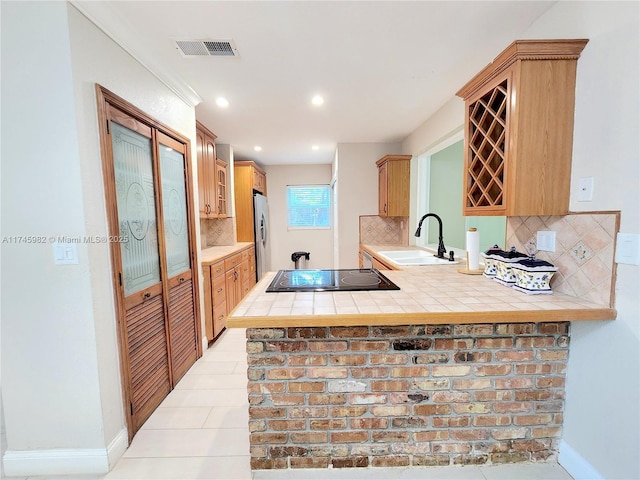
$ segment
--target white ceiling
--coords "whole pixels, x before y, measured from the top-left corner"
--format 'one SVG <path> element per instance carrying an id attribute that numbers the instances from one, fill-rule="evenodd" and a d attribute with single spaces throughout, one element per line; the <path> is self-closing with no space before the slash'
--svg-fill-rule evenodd
<path id="1" fill-rule="evenodd" d="M 218 143 L 233 145 L 236 159 L 249 159 L 264 165 L 277 164 L 332 163 L 337 143 L 382 142 L 400 142 L 454 96 L 455 92 L 513 41 L 520 38 L 529 25 L 556 2 L 534 1 L 260 1 L 110 1 L 73 1 L 75 6 L 187 100 L 197 102 L 196 117 L 218 136 Z M 238 50 L 239 57 L 204 57 L 184 58 L 175 47 L 174 39 L 233 39 Z M 310 101 L 316 93 L 326 98 L 324 106 L 314 107 Z M 220 96 L 227 98 L 231 106 L 223 110 L 216 106 L 215 99 Z M 255 145 L 263 146 L 261 152 L 253 151 Z M 320 150 L 312 151 L 311 145 L 318 145 Z"/>

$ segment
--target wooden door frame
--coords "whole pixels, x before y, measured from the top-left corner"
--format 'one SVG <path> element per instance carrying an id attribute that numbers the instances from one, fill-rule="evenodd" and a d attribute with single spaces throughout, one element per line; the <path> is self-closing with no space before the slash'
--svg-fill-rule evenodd
<path id="1" fill-rule="evenodd" d="M 111 181 L 114 177 L 113 156 L 111 140 L 108 130 L 108 104 L 152 128 L 154 157 L 156 153 L 156 130 L 185 145 L 185 166 L 188 232 L 193 286 L 192 290 L 196 339 L 196 358 L 202 357 L 202 340 L 200 302 L 199 296 L 200 286 L 199 266 L 197 262 L 197 248 L 195 227 L 193 178 L 192 173 L 191 143 L 189 138 L 182 135 L 144 112 L 99 84 L 95 84 L 99 133 L 104 189 L 109 234 L 113 239 L 119 236 L 119 223 L 117 215 L 115 185 Z M 114 296 L 119 353 L 121 385 L 123 393 L 123 408 L 127 425 L 129 443 L 132 439 L 134 434 L 131 409 L 131 392 L 126 378 L 129 367 L 126 336 L 124 295 L 120 283 L 122 260 L 119 245 L 111 243 L 109 247 L 111 260 L 111 274 Z M 170 382 L 173 389 L 173 374 L 169 368 Z M 169 358 L 171 358 L 170 345 L 167 345 Z M 163 227 L 162 223 L 159 216 L 158 227 Z M 160 256 L 163 256 L 164 250 L 160 250 Z M 168 302 L 168 297 L 165 301 L 165 309 Z M 157 177 L 154 181 L 157 187 Z M 163 284 L 169 280 L 163 279 Z M 165 328 L 168 329 L 168 321 Z"/>

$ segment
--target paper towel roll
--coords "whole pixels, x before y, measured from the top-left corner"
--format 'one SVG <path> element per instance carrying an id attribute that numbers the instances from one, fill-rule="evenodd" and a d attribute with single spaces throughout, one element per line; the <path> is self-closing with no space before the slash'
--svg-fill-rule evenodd
<path id="1" fill-rule="evenodd" d="M 469 270 L 479 270 L 479 233 L 475 227 L 471 227 L 466 233 L 466 241 L 467 261 Z"/>

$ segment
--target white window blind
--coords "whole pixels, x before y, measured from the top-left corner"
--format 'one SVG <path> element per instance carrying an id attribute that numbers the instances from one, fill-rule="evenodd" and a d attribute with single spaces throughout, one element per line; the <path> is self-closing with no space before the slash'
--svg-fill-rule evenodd
<path id="1" fill-rule="evenodd" d="M 323 229 L 330 228 L 331 222 L 331 187 L 328 185 L 289 185 L 287 191 L 288 229 Z"/>

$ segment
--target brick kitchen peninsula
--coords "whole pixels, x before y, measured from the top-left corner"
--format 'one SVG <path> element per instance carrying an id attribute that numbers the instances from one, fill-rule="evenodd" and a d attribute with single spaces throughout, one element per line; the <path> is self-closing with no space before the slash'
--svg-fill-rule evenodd
<path id="1" fill-rule="evenodd" d="M 227 319 L 227 327 L 247 328 L 249 422 L 252 469 L 473 465 L 555 460 L 562 432 L 566 367 L 570 349 L 570 321 L 615 319 L 616 310 L 565 295 L 525 295 L 480 276 L 461 275 L 454 266 L 410 267 L 400 271 L 382 272 L 401 288 L 397 291 L 356 292 L 264 293 L 274 274 L 267 274 Z"/>

